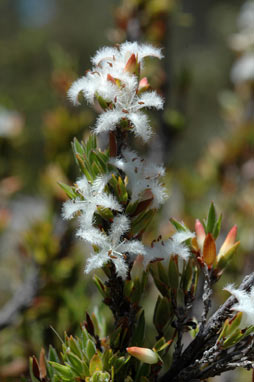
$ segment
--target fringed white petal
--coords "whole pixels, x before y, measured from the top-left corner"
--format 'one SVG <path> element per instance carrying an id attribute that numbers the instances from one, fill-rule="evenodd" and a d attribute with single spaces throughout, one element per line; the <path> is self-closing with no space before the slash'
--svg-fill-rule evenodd
<path id="1" fill-rule="evenodd" d="M 112 174 L 102 174 L 104 175 L 97 176 L 95 180 L 93 181 L 92 188 L 92 192 L 98 193 L 102 193 L 103 192 L 105 187 L 111 178 L 112 176 Z"/>
<path id="2" fill-rule="evenodd" d="M 119 203 L 113 196 L 114 195 L 108 194 L 108 195 L 104 193 L 105 194 L 98 195 L 96 199 L 96 204 L 104 208 L 109 208 L 116 211 L 122 211 L 122 207 Z"/>
<path id="3" fill-rule="evenodd" d="M 119 242 L 122 235 L 126 233 L 129 229 L 130 227 L 130 223 L 128 218 L 124 215 L 119 215 L 115 217 L 113 222 L 111 226 L 110 233 L 110 237 L 113 243 L 117 243 Z"/>
<path id="4" fill-rule="evenodd" d="M 118 52 L 116 48 L 108 47 L 103 47 L 97 51 L 94 57 L 92 57 L 91 61 L 93 65 L 97 66 L 98 65 L 104 60 L 113 60 L 113 57 L 118 55 Z"/>
<path id="5" fill-rule="evenodd" d="M 193 232 L 189 231 L 179 231 L 181 232 L 176 232 L 172 237 L 172 238 L 175 242 L 182 243 L 187 240 L 195 237 L 195 234 Z"/>
<path id="6" fill-rule="evenodd" d="M 153 202 L 152 204 L 154 208 L 159 208 L 165 201 L 168 197 L 168 195 L 164 186 L 159 183 L 159 181 L 155 180 L 151 180 L 149 183 L 149 188 L 150 188 L 153 195 Z"/>
<path id="7" fill-rule="evenodd" d="M 239 311 L 243 313 L 243 314 L 240 326 L 243 329 L 249 326 L 254 325 L 254 287 L 252 287 L 250 292 L 245 292 L 247 291 L 237 289 L 232 285 L 228 285 L 228 286 L 224 288 L 226 290 L 232 294 L 237 300 L 238 302 L 232 306 L 231 310 Z"/>
<path id="8" fill-rule="evenodd" d="M 78 179 L 76 183 L 79 190 L 82 194 L 84 197 L 85 195 L 90 193 L 90 187 L 91 187 L 86 177 L 84 175 L 83 177 Z"/>
<path id="9" fill-rule="evenodd" d="M 128 252 L 131 255 L 138 255 L 140 254 L 145 255 L 146 253 L 145 247 L 144 246 L 140 241 L 136 240 L 130 240 L 122 243 L 120 247 L 120 250 L 124 253 Z"/>
<path id="10" fill-rule="evenodd" d="M 163 107 L 164 102 L 163 99 L 154 91 L 147 91 L 149 92 L 144 92 L 139 98 L 139 108 L 145 108 L 143 107 L 151 108 L 155 108 L 159 110 L 164 108 Z M 140 104 L 141 101 L 144 104 Z"/>
<path id="11" fill-rule="evenodd" d="M 80 102 L 78 101 L 78 97 L 81 91 L 83 92 L 84 88 L 87 86 L 87 82 L 88 82 L 86 77 L 82 77 L 74 82 L 68 91 L 67 95 L 68 97 L 72 102 L 75 106 L 80 105 Z"/>
<path id="12" fill-rule="evenodd" d="M 88 259 L 86 263 L 85 272 L 85 273 L 89 273 L 93 270 L 101 268 L 110 260 L 106 253 L 99 252 L 101 253 L 92 254 Z"/>
<path id="13" fill-rule="evenodd" d="M 117 275 L 123 279 L 124 280 L 126 279 L 128 270 L 128 265 L 125 261 L 123 257 L 118 257 L 114 259 L 111 259 L 115 266 L 116 271 Z"/>
<path id="14" fill-rule="evenodd" d="M 181 243 L 177 242 L 173 239 L 170 239 L 165 242 L 165 249 L 170 257 L 172 255 L 177 255 L 181 257 L 183 260 L 187 260 L 190 256 L 190 252 L 189 248 L 185 245 Z"/>
<path id="15" fill-rule="evenodd" d="M 132 54 L 133 54 L 137 55 L 139 50 L 139 44 L 136 42 L 130 42 L 126 41 L 120 45 L 120 54 L 124 59 L 126 63 L 127 61 Z"/>
<path id="16" fill-rule="evenodd" d="M 145 248 L 146 252 L 146 254 L 144 257 L 143 261 L 145 268 L 149 263 L 149 262 L 153 261 L 157 259 L 161 259 L 165 260 L 169 259 L 169 256 L 166 250 L 165 246 L 163 242 L 155 242 L 152 247 L 147 247 Z"/>
<path id="17" fill-rule="evenodd" d="M 83 230 L 81 227 L 77 232 L 76 235 L 82 239 L 86 241 L 91 244 L 95 245 L 100 246 L 100 247 L 104 245 L 107 239 L 107 237 L 97 229 L 93 227 L 89 228 L 91 229 L 87 229 Z"/>
<path id="18" fill-rule="evenodd" d="M 63 205 L 62 211 L 62 215 L 65 220 L 69 220 L 72 219 L 77 212 L 80 211 L 80 205 L 78 201 L 72 200 L 67 200 Z"/>
<path id="19" fill-rule="evenodd" d="M 133 126 L 134 134 L 141 137 L 146 143 L 150 138 L 152 134 L 151 126 L 149 125 L 149 121 L 148 117 L 144 114 L 140 112 L 134 112 L 127 115 L 128 119 L 129 119 Z"/>
<path id="20" fill-rule="evenodd" d="M 162 52 L 160 48 L 157 48 L 150 44 L 141 44 L 139 47 L 139 59 L 143 60 L 142 59 L 149 56 L 159 58 L 157 59 L 162 59 L 163 57 L 163 56 Z"/>
<path id="21" fill-rule="evenodd" d="M 102 132 L 111 131 L 115 130 L 116 129 L 116 125 L 120 122 L 121 118 L 125 116 L 122 112 L 115 110 L 110 110 L 103 113 L 97 118 L 96 122 L 96 126 L 94 130 L 95 133 L 98 134 Z"/>

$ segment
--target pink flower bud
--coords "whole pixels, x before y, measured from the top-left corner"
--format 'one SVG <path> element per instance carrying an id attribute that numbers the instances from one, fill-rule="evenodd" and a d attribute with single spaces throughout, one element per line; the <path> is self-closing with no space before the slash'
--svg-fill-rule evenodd
<path id="1" fill-rule="evenodd" d="M 138 86 L 138 93 L 148 90 L 150 87 L 150 85 L 147 79 L 147 77 L 145 77 L 141 79 Z"/>
<path id="2" fill-rule="evenodd" d="M 124 71 L 128 72 L 132 74 L 136 73 L 138 68 L 138 63 L 137 58 L 134 53 L 133 53 L 128 60 L 125 66 Z"/>
<path id="3" fill-rule="evenodd" d="M 218 256 L 219 257 L 223 256 L 226 253 L 232 248 L 235 242 L 237 234 L 237 227 L 235 224 L 229 232 L 225 240 L 220 249 Z"/>
<path id="4" fill-rule="evenodd" d="M 130 347 L 126 349 L 128 353 L 141 361 L 145 363 L 152 364 L 154 364 L 158 362 L 159 361 L 159 357 L 158 356 L 155 352 L 148 348 L 134 347 Z"/>
<path id="5" fill-rule="evenodd" d="M 196 219 L 195 225 L 195 229 L 198 245 L 201 250 L 203 249 L 203 246 L 206 236 L 204 228 L 202 224 L 199 220 L 200 219 Z"/>

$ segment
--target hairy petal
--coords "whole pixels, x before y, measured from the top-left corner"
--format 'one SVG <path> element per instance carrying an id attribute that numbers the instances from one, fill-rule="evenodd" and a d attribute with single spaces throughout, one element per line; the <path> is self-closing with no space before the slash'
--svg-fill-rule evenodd
<path id="1" fill-rule="evenodd" d="M 110 236 L 111 240 L 115 243 L 117 243 L 119 242 L 122 235 L 126 233 L 129 229 L 130 227 L 130 223 L 128 218 L 124 215 L 119 215 L 115 217 L 113 222 L 111 226 L 110 232 Z"/>
<path id="2" fill-rule="evenodd" d="M 157 110 L 163 109 L 163 102 L 164 104 L 162 97 L 161 97 L 154 91 L 148 91 L 144 93 L 139 97 L 139 102 L 143 102 L 144 104 L 139 106 L 139 108 L 147 107 L 148 108 L 154 108 L 159 109 Z"/>
<path id="3" fill-rule="evenodd" d="M 152 134 L 151 126 L 149 125 L 149 121 L 148 117 L 144 114 L 140 112 L 135 112 L 128 114 L 128 118 L 132 124 L 134 128 L 134 134 L 141 137 L 145 142 L 149 140 Z"/>
<path id="4" fill-rule="evenodd" d="M 111 131 L 115 130 L 117 125 L 124 116 L 122 112 L 115 110 L 110 110 L 103 113 L 97 118 L 96 122 L 96 126 L 94 130 L 95 133 L 98 134 L 102 132 Z"/>
<path id="5" fill-rule="evenodd" d="M 87 84 L 87 78 L 85 77 L 81 77 L 81 78 L 75 81 L 72 85 L 68 91 L 67 95 L 68 97 L 72 102 L 75 106 L 80 105 L 80 102 L 78 101 L 78 97 L 81 91 L 83 91 Z"/>

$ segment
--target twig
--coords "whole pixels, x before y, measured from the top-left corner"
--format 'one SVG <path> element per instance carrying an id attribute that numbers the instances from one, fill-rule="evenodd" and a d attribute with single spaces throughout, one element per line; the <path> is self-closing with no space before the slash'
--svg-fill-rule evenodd
<path id="1" fill-rule="evenodd" d="M 203 269 L 204 276 L 205 278 L 204 287 L 204 291 L 202 296 L 202 300 L 204 305 L 204 308 L 202 313 L 200 330 L 202 331 L 205 324 L 206 324 L 209 311 L 211 307 L 212 286 L 211 274 L 206 264 L 205 263 L 202 269 Z"/>
<path id="2" fill-rule="evenodd" d="M 36 294 L 38 290 L 39 285 L 38 278 L 38 271 L 35 266 L 30 272 L 27 278 L 24 283 L 17 291 L 9 302 L 7 302 L 5 306 L 1 309 L 0 314 L 0 331 L 9 326 L 14 323 L 19 313 L 23 312 L 23 311 L 31 306 L 33 299 Z"/>
<path id="3" fill-rule="evenodd" d="M 193 375 L 195 375 L 194 370 L 195 360 L 198 360 L 207 348 L 207 344 L 210 343 L 211 338 L 215 337 L 218 331 L 221 327 L 226 318 L 231 315 L 231 308 L 237 301 L 235 297 L 231 295 L 226 301 L 213 315 L 209 320 L 206 325 L 203 326 L 202 330 L 200 330 L 196 337 L 185 350 L 182 355 L 178 362 L 173 365 L 159 380 L 159 382 L 167 382 L 191 380 L 192 376 L 189 374 L 189 379 L 178 379 L 180 373 L 185 369 L 192 365 Z M 240 284 L 240 289 L 244 290 L 249 291 L 254 284 L 254 273 L 252 273 L 245 277 L 241 285 Z"/>

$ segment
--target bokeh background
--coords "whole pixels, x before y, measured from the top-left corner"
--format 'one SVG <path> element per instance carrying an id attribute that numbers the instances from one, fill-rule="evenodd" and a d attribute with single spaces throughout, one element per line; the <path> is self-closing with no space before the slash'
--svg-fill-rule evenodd
<path id="1" fill-rule="evenodd" d="M 244 274 L 253 270 L 254 226 L 254 1 L 230 0 L 33 0 L 0 0 L 0 380 L 4 382 L 17 381 L 28 372 L 28 357 L 51 343 L 59 348 L 59 341 L 52 328 L 61 334 L 65 331 L 75 334 L 84 318 L 86 310 L 93 311 L 99 300 L 91 279 L 83 274 L 86 248 L 74 238 L 75 226 L 61 220 L 61 207 L 66 197 L 57 182 L 62 181 L 68 183 L 75 180 L 78 175 L 70 144 L 74 137 L 81 139 L 87 137 L 95 119 L 95 113 L 84 104 L 75 109 L 66 98 L 66 92 L 73 81 L 84 74 L 90 66 L 90 57 L 102 46 L 129 40 L 152 43 L 163 48 L 165 59 L 161 62 L 148 61 L 147 74 L 152 85 L 165 97 L 166 103 L 164 113 L 149 113 L 156 132 L 149 147 L 145 148 L 146 155 L 167 165 L 167 175 L 165 181 L 168 185 L 170 197 L 158 219 L 151 227 L 151 232 L 145 239 L 149 242 L 158 232 L 165 234 L 170 231 L 169 216 L 184 220 L 193 230 L 195 219 L 206 217 L 209 204 L 213 199 L 219 213 L 223 212 L 222 241 L 226 233 L 234 224 L 238 224 L 241 247 L 230 268 L 217 287 L 215 294 L 216 304 L 221 303 L 226 296 L 220 290 L 229 281 L 239 282 Z M 240 370 L 217 378 L 218 382 L 251 380 L 251 374 Z M 110 318 L 109 312 L 99 308 L 105 316 Z"/>

